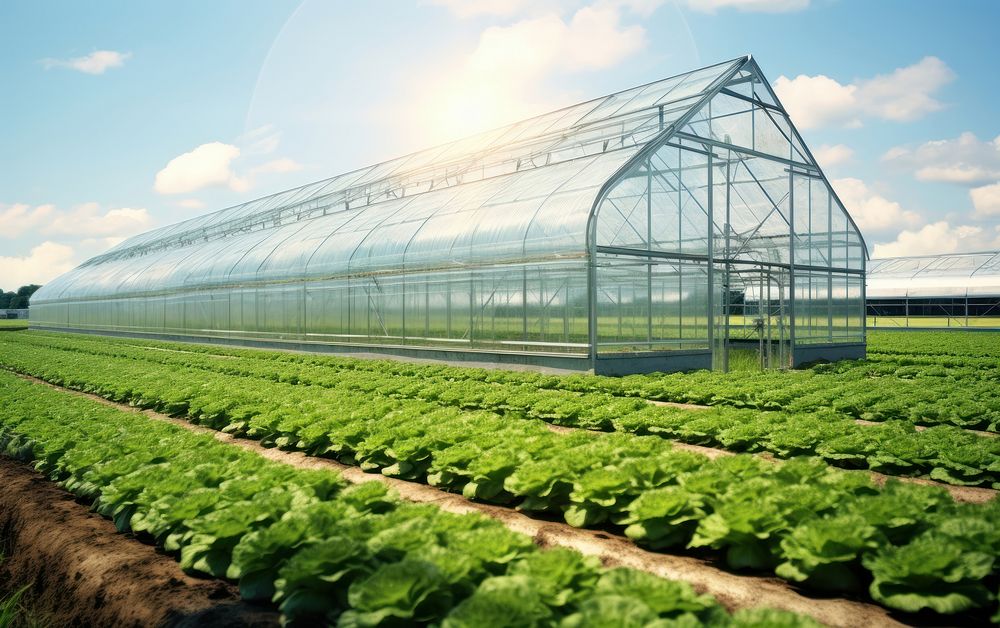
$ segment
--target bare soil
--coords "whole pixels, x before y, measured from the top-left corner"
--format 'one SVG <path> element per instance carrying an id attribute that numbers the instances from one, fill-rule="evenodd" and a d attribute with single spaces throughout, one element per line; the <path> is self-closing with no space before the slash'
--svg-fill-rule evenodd
<path id="1" fill-rule="evenodd" d="M 171 423 L 194 432 L 211 434 L 218 440 L 256 453 L 270 460 L 302 468 L 336 470 L 350 483 L 373 481 L 383 482 L 397 491 L 403 499 L 418 503 L 431 503 L 446 511 L 459 514 L 478 513 L 496 519 L 512 530 L 529 535 L 542 547 L 560 546 L 598 557 L 608 566 L 627 566 L 668 578 L 687 581 L 699 592 L 711 594 L 728 609 L 766 606 L 809 615 L 826 625 L 842 627 L 869 626 L 903 626 L 885 609 L 873 604 L 848 599 L 809 597 L 779 578 L 736 574 L 715 566 L 711 560 L 690 556 L 674 555 L 644 550 L 626 538 L 609 532 L 574 528 L 564 523 L 536 519 L 513 509 L 470 501 L 461 496 L 423 484 L 367 473 L 356 467 L 345 465 L 332 460 L 264 447 L 256 441 L 238 438 L 173 417 L 112 402 L 95 395 L 62 388 L 28 376 L 21 376 L 26 379 L 126 411 L 139 412 L 152 419 Z"/>
<path id="2" fill-rule="evenodd" d="M 26 598 L 31 610 L 55 626 L 98 626 L 137 627 L 156 626 L 271 627 L 279 625 L 279 614 L 270 607 L 252 605 L 240 600 L 237 587 L 219 580 L 193 578 L 183 573 L 173 557 L 157 552 L 155 548 L 116 531 L 113 524 L 74 500 L 73 496 L 26 465 L 0 457 L 0 549 L 4 557 L 0 564 L 0 592 L 7 593 L 30 584 Z"/>

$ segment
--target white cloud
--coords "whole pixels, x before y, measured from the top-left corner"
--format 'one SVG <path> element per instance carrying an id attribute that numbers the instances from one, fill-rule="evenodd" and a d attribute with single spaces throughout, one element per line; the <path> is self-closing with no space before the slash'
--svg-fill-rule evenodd
<path id="1" fill-rule="evenodd" d="M 863 232 L 870 231 L 878 232 L 889 229 L 917 225 L 920 221 L 919 214 L 905 209 L 897 202 L 889 200 L 873 191 L 861 180 L 854 178 L 843 178 L 830 181 L 851 216 Z"/>
<path id="2" fill-rule="evenodd" d="M 45 241 L 31 249 L 27 256 L 0 256 L 0 268 L 3 272 L 3 280 L 7 289 L 33 283 L 38 284 L 43 284 L 75 267 L 74 250 L 69 246 L 49 241 Z"/>
<path id="3" fill-rule="evenodd" d="M 152 225 L 152 219 L 147 210 L 143 208 L 113 208 L 102 212 L 98 203 L 91 202 L 82 204 L 67 212 L 56 212 L 40 232 L 47 235 L 62 235 L 96 237 L 127 237 L 147 230 Z"/>
<path id="4" fill-rule="evenodd" d="M 965 225 L 951 226 L 946 220 L 928 224 L 917 230 L 903 230 L 895 240 L 887 243 L 876 243 L 873 249 L 873 257 L 878 258 L 933 254 L 940 254 L 986 250 L 1000 247 L 1000 226 L 991 231 L 979 226 Z"/>
<path id="5" fill-rule="evenodd" d="M 202 200 L 194 198 L 190 198 L 186 199 L 183 199 L 178 202 L 178 206 L 188 209 L 201 209 L 205 207 L 205 204 Z"/>
<path id="6" fill-rule="evenodd" d="M 0 238 L 14 239 L 25 233 L 36 229 L 45 224 L 55 210 L 55 206 L 50 204 L 41 205 L 33 207 L 22 203 L 17 203 L 9 205 L 0 204 Z"/>
<path id="7" fill-rule="evenodd" d="M 568 22 L 555 13 L 505 26 L 490 27 L 482 33 L 478 46 L 468 62 L 470 71 L 484 78 L 501 79 L 544 74 L 553 70 L 579 71 L 601 69 L 616 65 L 645 46 L 645 30 L 641 25 L 623 26 L 620 22 L 620 10 L 613 5 L 595 6 L 580 8 Z"/>
<path id="8" fill-rule="evenodd" d="M 847 122 L 849 118 L 855 114 L 857 108 L 856 99 L 857 86 L 853 85 L 843 85 L 835 80 L 824 75 L 810 76 L 800 75 L 792 79 L 780 75 L 774 82 L 774 89 L 779 99 L 799 129 L 808 129 L 822 126 L 830 121 Z"/>
<path id="9" fill-rule="evenodd" d="M 50 58 L 40 61 L 46 69 L 57 68 L 66 68 L 94 75 L 102 74 L 109 69 L 123 66 L 126 60 L 132 56 L 129 52 L 124 53 L 108 50 L 99 50 L 82 57 L 77 57 L 63 60 Z"/>
<path id="10" fill-rule="evenodd" d="M 0 205 L 0 237 L 14 239 L 32 231 L 47 236 L 64 235 L 86 237 L 124 237 L 136 234 L 151 227 L 152 219 L 146 209 L 122 208 L 113 208 L 102 212 L 98 203 L 85 203 L 68 210 L 58 210 L 55 205 L 48 204 L 32 207 L 26 204 Z"/>
<path id="11" fill-rule="evenodd" d="M 1000 182 L 971 189 L 970 196 L 975 210 L 975 214 L 980 217 L 995 216 L 1000 216 Z"/>
<path id="12" fill-rule="evenodd" d="M 913 170 L 917 179 L 925 181 L 946 182 L 967 185 L 979 185 L 1000 180 L 1000 135 L 991 141 L 979 140 L 972 132 L 966 132 L 954 139 L 936 140 L 927 142 L 915 148 L 905 147 L 895 147 L 886 152 L 882 159 L 885 163 Z"/>
<path id="13" fill-rule="evenodd" d="M 243 191 L 249 187 L 248 182 L 238 177 L 232 169 L 231 164 L 240 154 L 240 149 L 233 145 L 220 142 L 210 142 L 199 146 L 170 160 L 165 167 L 155 175 L 154 190 L 161 194 L 184 194 L 210 187 L 227 186 L 235 191 Z"/>
<path id="14" fill-rule="evenodd" d="M 939 58 L 928 56 L 913 65 L 897 69 L 889 74 L 844 84 L 824 75 L 809 76 L 800 75 L 792 79 L 780 75 L 774 83 L 776 93 L 798 127 L 805 129 L 834 124 L 850 127 L 860 126 L 864 118 L 869 117 L 899 122 L 916 120 L 945 106 L 933 96 L 937 91 L 955 78 L 954 72 Z"/>
<path id="15" fill-rule="evenodd" d="M 238 139 L 239 146 L 216 141 L 203 144 L 170 160 L 155 176 L 154 189 L 157 193 L 168 195 L 189 193 L 212 187 L 226 187 L 237 192 L 245 192 L 253 187 L 257 176 L 264 174 L 293 172 L 302 169 L 302 165 L 287 157 L 277 158 L 249 168 L 245 162 L 247 158 L 260 157 L 276 150 L 280 140 L 280 133 L 270 124 L 248 131 Z M 196 209 L 204 206 L 199 199 L 184 199 L 177 204 L 183 207 Z M 237 160 L 244 164 L 237 173 L 236 164 Z"/>
<path id="16" fill-rule="evenodd" d="M 713 13 L 720 9 L 730 8 L 745 12 L 782 13 L 802 10 L 810 6 L 810 0 L 687 0 L 687 5 L 694 10 L 706 13 Z"/>
<path id="17" fill-rule="evenodd" d="M 842 164 L 848 161 L 853 157 L 854 151 L 844 144 L 830 145 L 824 144 L 811 151 L 821 167 L 827 168 Z"/>
<path id="18" fill-rule="evenodd" d="M 625 15 L 655 9 L 656 2 L 638 0 L 631 2 L 597 2 L 583 6 L 565 16 L 554 10 L 503 25 L 490 26 L 481 32 L 476 48 L 455 67 L 439 73 L 443 78 L 435 85 L 421 84 L 414 109 L 415 120 L 410 126 L 421 130 L 423 142 L 434 143 L 466 135 L 530 116 L 555 107 L 554 101 L 539 101 L 538 94 L 554 95 L 546 80 L 552 75 L 595 71 L 615 66 L 647 46 L 646 30 L 640 23 L 628 24 Z M 567 99 L 565 94 L 559 94 L 560 100 Z"/>

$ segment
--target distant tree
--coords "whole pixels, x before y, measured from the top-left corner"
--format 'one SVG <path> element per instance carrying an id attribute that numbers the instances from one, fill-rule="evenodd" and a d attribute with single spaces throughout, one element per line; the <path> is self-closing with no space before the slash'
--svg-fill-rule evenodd
<path id="1" fill-rule="evenodd" d="M 29 307 L 30 297 L 42 286 L 35 284 L 30 284 L 21 287 L 15 292 L 10 291 L 6 292 L 0 292 L 0 309 L 21 309 Z"/>
<path id="2" fill-rule="evenodd" d="M 17 291 L 17 295 L 29 298 L 38 290 L 41 286 L 37 284 L 30 284 L 25 286 L 21 286 Z"/>

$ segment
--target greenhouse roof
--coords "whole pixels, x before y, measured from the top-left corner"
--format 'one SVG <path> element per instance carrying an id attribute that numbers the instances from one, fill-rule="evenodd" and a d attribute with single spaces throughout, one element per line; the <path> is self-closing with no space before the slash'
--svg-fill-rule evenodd
<path id="1" fill-rule="evenodd" d="M 1000 295 L 1000 251 L 981 252 L 872 259 L 869 263 L 867 297 L 872 298 L 914 297 L 929 298 L 936 297 L 993 296 Z"/>

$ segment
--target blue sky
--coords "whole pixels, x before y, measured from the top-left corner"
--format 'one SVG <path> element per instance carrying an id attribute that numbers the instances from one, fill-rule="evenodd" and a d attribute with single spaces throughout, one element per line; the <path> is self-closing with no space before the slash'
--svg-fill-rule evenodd
<path id="1" fill-rule="evenodd" d="M 0 4 L 0 76 L 6 92 L 0 102 L 0 286 L 7 290 L 28 282 L 44 282 L 135 233 L 396 156 L 461 135 L 747 53 L 755 56 L 878 256 L 1000 248 L 1000 88 L 995 80 L 1000 2 L 988 0 L 942 3 L 930 0 L 476 0 L 260 0 L 175 2 L 10 2 Z"/>

